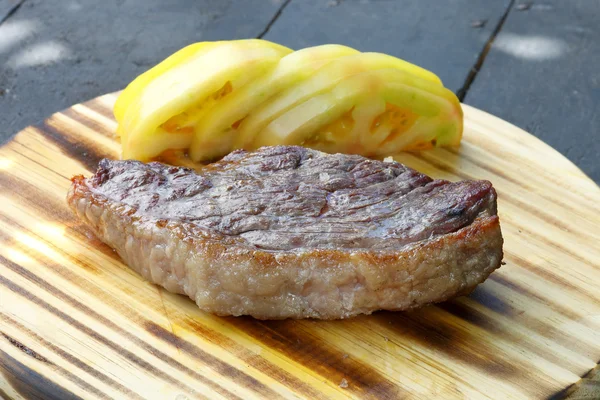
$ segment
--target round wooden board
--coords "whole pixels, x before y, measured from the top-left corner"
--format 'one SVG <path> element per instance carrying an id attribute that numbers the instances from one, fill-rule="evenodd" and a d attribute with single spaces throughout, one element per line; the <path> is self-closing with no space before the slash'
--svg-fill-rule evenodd
<path id="1" fill-rule="evenodd" d="M 111 112 L 116 95 L 112 93 L 56 114 L 41 124 L 27 128 L 0 150 L 0 397 L 60 399 L 81 398 L 149 399 L 240 398 L 390 398 L 542 398 L 565 395 L 600 361 L 600 189 L 564 157 L 523 130 L 465 105 L 465 136 L 461 149 L 437 149 L 419 154 L 402 154 L 395 159 L 434 177 L 451 179 L 489 179 L 499 193 L 499 212 L 505 240 L 505 264 L 469 296 L 408 313 L 381 312 L 344 321 L 258 321 L 251 318 L 222 318 L 200 312 L 192 301 L 149 284 L 127 268 L 113 251 L 91 235 L 66 207 L 65 198 L 72 175 L 92 172 L 102 157 L 118 158 L 121 147 L 113 136 L 116 125 Z"/>

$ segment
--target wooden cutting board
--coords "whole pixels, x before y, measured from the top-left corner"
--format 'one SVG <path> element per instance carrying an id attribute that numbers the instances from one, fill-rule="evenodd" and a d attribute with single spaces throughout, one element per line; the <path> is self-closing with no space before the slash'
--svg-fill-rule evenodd
<path id="1" fill-rule="evenodd" d="M 403 154 L 395 159 L 434 177 L 451 179 L 489 179 L 499 192 L 499 211 L 505 242 L 505 265 L 467 297 L 407 313 L 383 312 L 342 321 L 258 321 L 251 318 L 222 318 L 202 313 L 189 299 L 169 293 L 146 282 L 122 264 L 118 256 L 81 225 L 66 206 L 65 197 L 72 174 L 91 174 L 102 157 L 118 158 L 121 145 L 112 137 L 116 126 L 111 113 L 115 93 L 73 107 L 23 131 L 0 150 L 0 398 L 88 399 L 303 398 L 424 398 L 543 398 L 564 396 L 577 390 L 577 384 L 600 361 L 600 189 L 571 163 L 548 146 L 518 128 L 465 105 L 465 138 L 459 150 L 438 149 L 417 155 Z"/>

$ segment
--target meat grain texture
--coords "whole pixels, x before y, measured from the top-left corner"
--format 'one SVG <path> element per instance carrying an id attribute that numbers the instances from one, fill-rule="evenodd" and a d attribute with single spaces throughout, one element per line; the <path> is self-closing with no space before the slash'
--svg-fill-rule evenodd
<path id="1" fill-rule="evenodd" d="M 189 169 L 156 163 L 102 160 L 95 175 L 89 178 L 75 176 L 68 197 L 69 205 L 100 239 L 115 249 L 125 262 L 145 278 L 173 292 L 189 295 L 202 310 L 222 315 L 249 315 L 261 319 L 304 318 L 336 319 L 371 313 L 377 310 L 406 310 L 468 293 L 501 265 L 503 241 L 496 209 L 496 193 L 488 181 L 451 182 L 432 179 L 399 163 L 370 160 L 356 155 L 330 154 L 295 146 L 263 147 L 255 152 L 236 151 L 197 173 Z"/>

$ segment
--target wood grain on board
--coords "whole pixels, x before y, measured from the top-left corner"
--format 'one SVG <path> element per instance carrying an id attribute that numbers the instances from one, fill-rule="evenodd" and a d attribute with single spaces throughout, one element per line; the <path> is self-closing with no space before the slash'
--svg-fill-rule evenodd
<path id="1" fill-rule="evenodd" d="M 191 300 L 147 283 L 123 264 L 117 255 L 93 236 L 74 216 L 64 202 L 71 175 L 92 173 L 101 157 L 118 158 L 121 147 L 112 136 L 116 126 L 111 113 L 114 93 L 57 113 L 43 123 L 26 128 L 0 150 L 0 396 L 11 398 L 87 399 L 304 398 L 492 398 L 544 398 L 569 394 L 600 358 L 600 189 L 571 163 L 542 142 L 514 126 L 471 107 L 465 106 L 465 136 L 461 148 L 399 155 L 396 159 L 434 177 L 452 179 L 490 179 L 499 193 L 499 211 L 505 242 L 505 265 L 467 297 L 407 313 L 380 312 L 343 321 L 260 321 L 249 318 L 218 317 L 201 312 Z"/>

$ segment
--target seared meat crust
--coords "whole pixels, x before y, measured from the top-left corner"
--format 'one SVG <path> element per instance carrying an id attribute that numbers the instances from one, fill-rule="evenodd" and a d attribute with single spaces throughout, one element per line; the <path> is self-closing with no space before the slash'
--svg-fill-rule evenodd
<path id="1" fill-rule="evenodd" d="M 237 151 L 197 173 L 189 169 L 154 163 L 103 160 L 93 177 L 75 176 L 67 199 L 72 208 L 100 239 L 115 249 L 127 264 L 147 279 L 174 292 L 187 294 L 204 310 L 221 315 L 251 315 L 257 318 L 344 318 L 381 309 L 403 310 L 445 300 L 470 291 L 499 266 L 502 258 L 502 238 L 496 210 L 496 193 L 488 181 L 451 182 L 432 179 L 396 162 L 381 162 L 354 155 L 330 154 L 295 146 L 263 147 L 255 152 Z"/>

